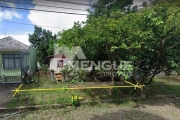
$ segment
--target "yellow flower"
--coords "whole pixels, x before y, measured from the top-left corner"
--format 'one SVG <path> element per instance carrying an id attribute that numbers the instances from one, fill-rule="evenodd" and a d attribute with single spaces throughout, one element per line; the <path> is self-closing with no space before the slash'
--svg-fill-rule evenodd
<path id="1" fill-rule="evenodd" d="M 75 101 L 77 98 L 77 96 L 74 96 Z"/>
<path id="2" fill-rule="evenodd" d="M 82 100 L 83 100 L 83 97 L 80 97 L 77 99 Z"/>

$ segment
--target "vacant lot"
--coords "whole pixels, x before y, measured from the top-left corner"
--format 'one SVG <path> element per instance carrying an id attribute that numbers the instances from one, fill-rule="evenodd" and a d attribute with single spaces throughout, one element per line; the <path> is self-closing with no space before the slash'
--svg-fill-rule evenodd
<path id="1" fill-rule="evenodd" d="M 74 95 L 83 96 L 85 101 L 89 101 L 89 103 L 83 104 L 78 107 L 74 109 L 69 105 L 63 107 L 59 107 L 53 108 L 49 107 L 36 110 L 15 111 L 9 112 L 5 112 L 0 114 L 0 119 L 11 120 L 11 119 L 18 120 L 32 120 L 36 119 L 41 120 L 54 120 L 58 119 L 63 120 L 77 120 L 81 119 L 90 120 L 123 120 L 145 120 L 143 119 L 152 120 L 180 120 L 180 81 L 178 77 L 168 77 L 164 78 L 156 78 L 154 82 L 150 85 L 145 87 L 145 91 L 146 97 L 145 99 L 132 100 L 128 99 L 120 101 L 117 101 L 123 98 L 134 98 L 134 94 L 133 89 L 129 89 L 123 88 L 114 90 L 115 92 L 110 96 L 107 89 L 95 90 L 73 90 L 75 91 L 69 90 L 65 91 L 33 92 L 22 92 L 10 101 L 7 105 L 7 107 L 14 107 L 24 105 L 31 105 L 31 106 L 35 105 L 56 104 L 60 104 L 64 105 L 71 102 L 71 96 Z M 42 78 L 39 83 L 24 85 L 21 89 L 34 88 L 40 88 L 65 87 L 63 88 L 70 87 L 85 86 L 92 85 L 97 86 L 101 85 L 104 86 L 110 84 L 105 82 L 103 83 L 89 83 L 91 82 L 81 84 L 61 83 L 58 84 L 53 82 L 50 82 L 44 78 Z M 95 100 L 105 100 L 113 98 L 113 101 L 95 102 Z"/>

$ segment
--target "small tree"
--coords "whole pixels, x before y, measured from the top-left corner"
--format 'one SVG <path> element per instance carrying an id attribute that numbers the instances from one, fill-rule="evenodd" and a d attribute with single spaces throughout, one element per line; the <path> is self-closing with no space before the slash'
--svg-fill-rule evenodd
<path id="1" fill-rule="evenodd" d="M 53 55 L 53 45 L 56 41 L 56 35 L 52 35 L 52 32 L 48 30 L 42 29 L 41 27 L 35 26 L 34 28 L 34 32 L 33 34 L 29 34 L 29 41 L 31 44 L 31 46 L 37 49 L 38 60 L 41 64 L 45 64 L 49 65 L 50 59 L 50 57 L 47 57 Z"/>

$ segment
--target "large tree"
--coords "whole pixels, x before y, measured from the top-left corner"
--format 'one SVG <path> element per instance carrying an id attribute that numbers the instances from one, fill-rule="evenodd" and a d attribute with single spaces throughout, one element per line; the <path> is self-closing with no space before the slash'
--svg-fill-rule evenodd
<path id="1" fill-rule="evenodd" d="M 98 0 L 93 6 L 91 10 L 93 11 L 90 11 L 89 9 L 89 13 L 88 18 L 86 22 L 81 24 L 79 23 L 75 23 L 73 27 L 70 29 L 59 34 L 61 40 L 61 44 L 65 44 L 71 47 L 73 46 L 77 46 L 78 45 L 82 47 L 85 53 L 88 60 L 100 61 L 104 60 L 108 60 L 113 61 L 115 56 L 113 55 L 116 53 L 111 51 L 111 45 L 117 43 L 112 43 L 108 42 L 109 37 L 111 40 L 115 38 L 113 31 L 109 30 L 108 26 L 104 25 L 108 22 L 111 22 L 116 19 L 117 19 L 123 15 L 122 11 L 125 11 L 125 8 L 129 5 L 131 5 L 133 0 L 119 1 L 121 0 Z M 112 75 L 112 82 L 114 81 L 114 77 Z M 97 31 L 95 28 L 97 24 Z M 99 31 L 99 30 L 103 30 L 104 31 Z M 107 20 L 105 19 L 110 18 Z"/>
<path id="2" fill-rule="evenodd" d="M 53 45 L 56 39 L 56 35 L 53 35 L 51 31 L 44 29 L 40 28 L 42 27 L 35 26 L 34 28 L 34 32 L 33 34 L 29 34 L 29 42 L 32 44 L 30 45 L 37 49 L 38 61 L 42 64 L 49 64 L 50 58 L 51 57 L 47 57 L 53 55 Z"/>
<path id="3" fill-rule="evenodd" d="M 133 63 L 134 70 L 132 71 L 133 75 L 133 79 L 140 84 L 144 84 L 147 80 L 149 84 L 151 83 L 155 75 L 161 72 L 165 72 L 168 76 L 172 71 L 180 72 L 180 36 L 180 9 L 179 7 L 180 3 L 176 1 L 170 3 L 161 1 L 154 6 L 149 6 L 134 13 L 125 14 L 125 12 L 119 10 L 111 12 L 110 16 L 105 15 L 97 17 L 91 17 L 88 22 L 82 25 L 78 23 L 75 24 L 74 27 L 60 34 L 61 38 L 61 42 L 68 45 L 73 46 L 81 45 L 88 56 L 89 60 L 90 59 L 117 61 L 132 61 Z M 136 77 L 137 71 L 142 77 Z"/>

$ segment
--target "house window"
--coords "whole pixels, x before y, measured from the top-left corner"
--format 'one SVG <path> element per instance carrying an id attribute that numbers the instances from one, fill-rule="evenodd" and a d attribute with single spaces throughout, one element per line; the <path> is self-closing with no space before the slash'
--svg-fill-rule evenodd
<path id="1" fill-rule="evenodd" d="M 20 69 L 21 67 L 20 62 L 21 64 L 20 59 L 20 55 L 14 54 L 4 54 L 3 57 L 3 65 L 4 69 Z"/>
<path id="2" fill-rule="evenodd" d="M 57 63 L 57 67 L 63 67 L 63 60 L 58 60 Z"/>

